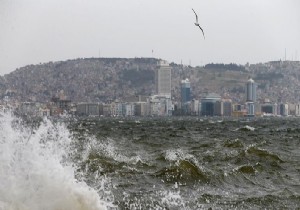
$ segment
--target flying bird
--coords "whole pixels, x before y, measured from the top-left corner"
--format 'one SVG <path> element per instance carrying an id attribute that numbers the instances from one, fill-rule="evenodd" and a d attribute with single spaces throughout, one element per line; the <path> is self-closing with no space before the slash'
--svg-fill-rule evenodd
<path id="1" fill-rule="evenodd" d="M 196 18 L 196 22 L 194 24 L 199 27 L 203 34 L 205 40 L 204 30 L 203 32 L 203 30 L 199 24 L 198 21 L 198 17 L 196 13 L 193 8 L 192 9 L 195 14 Z"/>

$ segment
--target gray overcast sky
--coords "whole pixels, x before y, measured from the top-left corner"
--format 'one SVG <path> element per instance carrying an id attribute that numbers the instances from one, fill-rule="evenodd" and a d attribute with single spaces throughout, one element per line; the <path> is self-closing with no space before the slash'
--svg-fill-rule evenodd
<path id="1" fill-rule="evenodd" d="M 5 74 L 25 65 L 79 58 L 94 57 L 119 57 L 152 57 L 161 58 L 171 62 L 195 65 L 204 65 L 208 63 L 235 63 L 239 64 L 265 62 L 272 60 L 284 59 L 286 50 L 286 57 L 290 60 L 300 60 L 300 0 L 190 0 L 186 1 L 180 0 L 61 0 L 0 0 L 0 75 Z M 192 8 L 198 13 L 199 21 L 205 32 L 206 39 L 204 40 L 200 30 L 194 26 L 195 17 Z"/>

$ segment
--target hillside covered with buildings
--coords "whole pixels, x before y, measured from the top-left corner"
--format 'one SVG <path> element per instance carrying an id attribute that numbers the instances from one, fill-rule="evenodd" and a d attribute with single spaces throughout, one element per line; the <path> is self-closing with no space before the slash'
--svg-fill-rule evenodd
<path id="1" fill-rule="evenodd" d="M 146 98 L 156 94 L 155 83 L 155 73 L 158 67 L 159 59 L 151 58 L 86 58 L 56 62 L 52 62 L 36 65 L 30 65 L 20 68 L 9 74 L 0 77 L 0 96 L 1 104 L 8 104 L 13 107 L 18 107 L 22 103 L 37 103 L 46 104 L 58 102 L 60 99 L 70 103 L 78 104 L 88 103 L 103 104 L 110 104 L 116 102 L 129 102 L 139 99 L 139 101 L 146 101 Z M 218 95 L 223 99 L 230 99 L 233 104 L 243 104 L 246 100 L 246 83 L 250 77 L 255 81 L 256 85 L 257 102 L 261 104 L 268 103 L 283 103 L 298 104 L 300 97 L 300 85 L 299 81 L 300 63 L 297 61 L 275 61 L 266 63 L 241 65 L 231 64 L 210 64 L 195 67 L 173 63 L 168 64 L 171 70 L 171 100 L 174 108 L 181 107 L 182 97 L 182 81 L 188 79 L 190 86 L 190 100 L 194 100 L 198 101 L 212 93 Z"/>

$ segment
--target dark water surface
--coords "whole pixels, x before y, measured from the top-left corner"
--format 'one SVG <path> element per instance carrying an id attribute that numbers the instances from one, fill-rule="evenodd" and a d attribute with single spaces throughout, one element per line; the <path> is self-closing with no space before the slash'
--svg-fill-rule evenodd
<path id="1" fill-rule="evenodd" d="M 74 162 L 78 167 L 76 176 L 98 191 L 102 198 L 116 205 L 118 209 L 300 209 L 300 118 L 273 118 L 249 120 L 218 119 L 180 118 L 156 119 L 101 119 L 78 119 L 71 122 L 68 126 L 75 141 L 75 151 L 72 156 Z"/>

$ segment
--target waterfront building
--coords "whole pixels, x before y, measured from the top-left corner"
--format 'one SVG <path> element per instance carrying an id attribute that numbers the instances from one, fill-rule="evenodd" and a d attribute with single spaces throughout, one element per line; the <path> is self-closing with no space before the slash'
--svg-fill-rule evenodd
<path id="1" fill-rule="evenodd" d="M 288 116 L 289 115 L 288 110 L 289 112 L 289 108 L 288 104 L 284 103 L 280 103 L 282 104 L 279 104 L 278 109 L 278 114 L 282 116 Z"/>
<path id="2" fill-rule="evenodd" d="M 246 104 L 247 116 L 252 117 L 256 116 L 255 115 L 255 103 L 250 101 L 248 102 L 246 102 Z"/>
<path id="3" fill-rule="evenodd" d="M 167 61 L 160 60 L 158 64 L 158 68 L 156 69 L 155 76 L 156 94 L 158 95 L 171 97 L 171 68 L 168 63 Z"/>
<path id="4" fill-rule="evenodd" d="M 19 107 L 18 111 L 20 114 L 29 115 L 36 115 L 36 114 L 38 111 L 38 107 L 37 107 L 35 102 L 22 102 Z"/>
<path id="5" fill-rule="evenodd" d="M 290 115 L 295 116 L 296 114 L 296 105 L 292 103 L 289 103 L 288 106 L 288 115 Z"/>
<path id="6" fill-rule="evenodd" d="M 138 116 L 146 116 L 147 114 L 147 103 L 145 102 L 136 102 L 135 105 L 135 115 Z"/>
<path id="7" fill-rule="evenodd" d="M 256 102 L 256 84 L 253 79 L 249 79 L 247 82 L 246 87 L 246 102 Z"/>
<path id="8" fill-rule="evenodd" d="M 148 98 L 148 115 L 153 116 L 170 116 L 172 115 L 173 107 L 171 100 L 172 99 L 168 96 L 157 95 L 153 95 Z"/>
<path id="9" fill-rule="evenodd" d="M 236 117 L 242 117 L 246 115 L 247 115 L 247 111 L 245 105 L 243 104 L 233 104 L 232 107 L 232 112 L 231 116 Z"/>
<path id="10" fill-rule="evenodd" d="M 58 108 L 63 111 L 67 111 L 68 112 L 71 106 L 71 100 L 67 100 L 65 96 L 63 95 L 59 96 L 61 97 L 52 97 L 51 102 Z"/>
<path id="11" fill-rule="evenodd" d="M 223 100 L 219 100 L 215 102 L 214 113 L 214 115 L 221 116 L 231 116 L 232 114 L 232 103 L 231 99 L 221 99 Z"/>
<path id="12" fill-rule="evenodd" d="M 233 107 L 233 111 L 236 111 L 234 112 L 239 111 L 243 111 L 244 109 L 244 105 L 240 104 L 234 104 Z"/>
<path id="13" fill-rule="evenodd" d="M 191 115 L 195 115 L 195 116 L 199 115 L 199 100 L 194 99 L 192 100 L 191 101 L 191 105 L 190 103 L 191 109 Z"/>
<path id="14" fill-rule="evenodd" d="M 204 116 L 211 116 L 215 115 L 215 104 L 216 102 L 221 100 L 221 96 L 217 94 L 213 93 L 209 94 L 201 99 L 201 115 Z"/>
<path id="15" fill-rule="evenodd" d="M 264 115 L 270 115 L 277 116 L 278 114 L 278 108 L 277 103 L 274 103 L 274 104 L 269 101 L 270 100 L 265 100 L 265 102 L 259 106 L 261 106 L 261 114 Z"/>
<path id="16" fill-rule="evenodd" d="M 183 114 L 189 114 L 190 112 L 189 108 L 190 108 L 191 94 L 191 85 L 189 79 L 186 79 L 181 81 L 181 108 L 183 112 Z"/>
<path id="17" fill-rule="evenodd" d="M 222 100 L 223 104 L 223 116 L 231 116 L 232 114 L 232 100 L 230 99 L 224 99 Z"/>
<path id="18" fill-rule="evenodd" d="M 111 116 L 111 104 L 103 104 L 101 107 L 100 111 L 100 115 L 107 116 Z"/>
<path id="19" fill-rule="evenodd" d="M 295 107 L 295 116 L 300 116 L 300 104 L 296 104 Z"/>
<path id="20" fill-rule="evenodd" d="M 216 101 L 214 105 L 214 115 L 217 116 L 223 116 L 223 103 L 220 99 L 219 101 Z"/>
<path id="21" fill-rule="evenodd" d="M 52 111 L 48 108 L 46 107 L 43 107 L 39 108 L 39 116 L 42 117 L 49 117 L 50 115 L 50 111 Z"/>
<path id="22" fill-rule="evenodd" d="M 119 117 L 124 115 L 124 112 L 122 103 L 120 103 L 117 99 L 116 101 L 111 103 L 111 115 L 113 116 L 117 116 Z"/>
<path id="23" fill-rule="evenodd" d="M 78 103 L 76 107 L 76 114 L 80 116 L 99 116 L 100 114 L 99 104 L 97 103 Z"/>
<path id="24" fill-rule="evenodd" d="M 18 114 L 32 116 L 49 116 L 51 115 L 50 110 L 47 106 L 48 105 L 37 102 L 23 102 L 21 103 L 20 103 L 18 108 L 16 110 Z M 7 110 L 10 107 L 6 107 Z M 61 114 L 60 112 L 59 114 Z"/>
<path id="25" fill-rule="evenodd" d="M 274 103 L 274 114 L 275 116 L 279 115 L 278 112 L 278 104 L 276 103 Z"/>
<path id="26" fill-rule="evenodd" d="M 255 106 L 256 108 L 256 84 L 253 79 L 250 78 L 247 82 L 246 85 L 246 105 L 247 115 L 250 116 L 255 116 L 256 111 Z"/>
<path id="27" fill-rule="evenodd" d="M 160 109 L 161 103 L 160 105 L 159 100 L 153 97 L 150 97 L 148 101 L 148 107 L 147 105 L 148 114 L 146 115 L 153 116 L 160 116 Z"/>
<path id="28" fill-rule="evenodd" d="M 274 105 L 270 103 L 265 103 L 267 104 L 262 104 L 261 106 L 261 110 L 262 114 L 268 114 L 266 115 L 270 114 L 275 115 Z"/>
<path id="29" fill-rule="evenodd" d="M 128 117 L 130 116 L 134 116 L 135 112 L 135 104 L 133 103 L 125 103 L 123 104 L 124 116 Z"/>

